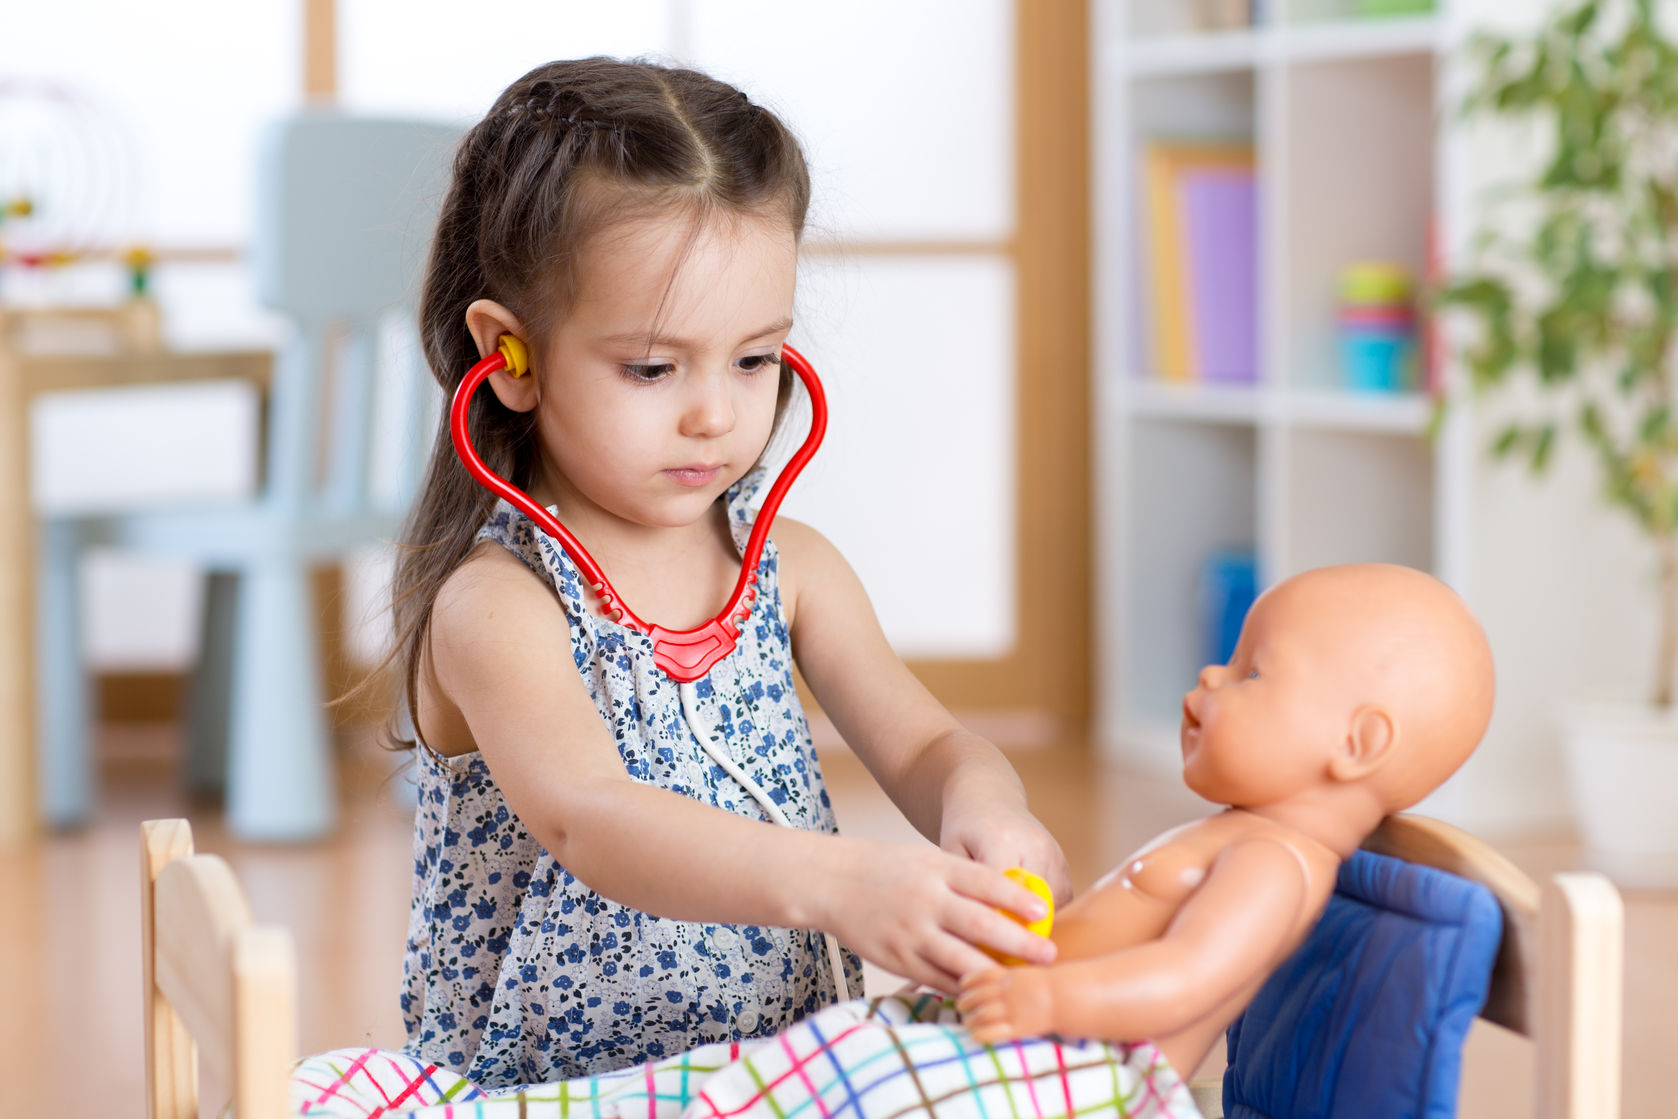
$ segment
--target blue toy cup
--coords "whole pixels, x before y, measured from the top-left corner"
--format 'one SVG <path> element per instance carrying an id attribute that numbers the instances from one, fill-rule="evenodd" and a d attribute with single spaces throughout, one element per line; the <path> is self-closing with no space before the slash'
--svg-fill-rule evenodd
<path id="1" fill-rule="evenodd" d="M 1251 550 L 1232 549 L 1214 552 L 1202 562 L 1200 576 L 1200 621 L 1202 632 L 1202 661 L 1207 664 L 1227 664 L 1232 655 L 1247 614 L 1258 593 L 1257 558 Z"/>
<path id="2" fill-rule="evenodd" d="M 1399 328 L 1347 324 L 1342 326 L 1342 349 L 1346 383 L 1354 390 L 1394 392 L 1408 391 L 1414 388 L 1415 341 L 1413 331 Z"/>

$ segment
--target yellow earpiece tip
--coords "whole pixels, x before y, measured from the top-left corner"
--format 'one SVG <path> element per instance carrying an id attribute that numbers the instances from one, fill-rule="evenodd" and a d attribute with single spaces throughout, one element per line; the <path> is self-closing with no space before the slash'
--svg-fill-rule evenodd
<path id="1" fill-rule="evenodd" d="M 1021 924 L 1029 931 L 1040 936 L 1048 936 L 1052 930 L 1054 917 L 1054 905 L 1052 892 L 1044 879 L 1028 870 L 1015 867 L 1004 871 L 1005 876 L 1024 886 L 1044 901 L 1046 908 L 1045 916 L 1034 921 L 1025 921 L 1013 912 L 1004 910 L 1004 915 Z M 981 949 L 1000 963 L 1007 965 L 1016 965 L 1024 962 L 1008 955 Z"/>
<path id="2" fill-rule="evenodd" d="M 498 338 L 497 349 L 504 356 L 507 369 L 515 379 L 526 375 L 529 370 L 528 350 L 522 340 L 510 334 L 503 334 Z"/>

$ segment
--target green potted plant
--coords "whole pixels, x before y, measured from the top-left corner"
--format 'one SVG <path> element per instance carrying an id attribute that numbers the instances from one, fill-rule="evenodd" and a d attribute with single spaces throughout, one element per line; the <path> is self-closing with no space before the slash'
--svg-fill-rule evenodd
<path id="1" fill-rule="evenodd" d="M 1678 53 L 1651 0 L 1571 0 L 1530 34 L 1480 34 L 1469 46 L 1473 80 L 1463 107 L 1467 115 L 1542 123 L 1552 145 L 1539 172 L 1502 191 L 1503 205 L 1518 207 L 1519 233 L 1496 206 L 1476 239 L 1472 263 L 1448 278 L 1440 304 L 1466 320 L 1462 355 L 1471 388 L 1483 396 L 1519 389 L 1535 402 L 1529 413 L 1501 428 L 1491 449 L 1543 473 L 1560 438 L 1579 438 L 1598 464 L 1604 501 L 1634 519 L 1651 546 L 1658 586 L 1658 637 L 1643 703 L 1575 705 L 1568 720 L 1569 778 L 1591 861 L 1626 882 L 1678 882 L 1678 724 L 1673 707 L 1678 658 L 1678 203 Z"/>

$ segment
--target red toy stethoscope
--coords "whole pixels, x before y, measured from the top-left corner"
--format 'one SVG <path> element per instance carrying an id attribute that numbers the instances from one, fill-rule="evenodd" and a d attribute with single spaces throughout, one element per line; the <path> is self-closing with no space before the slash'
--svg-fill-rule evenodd
<path id="1" fill-rule="evenodd" d="M 488 376 L 505 368 L 516 378 L 528 373 L 528 355 L 522 340 L 504 333 L 499 340 L 497 352 L 478 361 L 455 390 L 450 413 L 451 436 L 457 453 L 469 473 L 488 489 L 520 510 L 566 551 L 602 602 L 603 611 L 621 624 L 652 639 L 656 664 L 677 683 L 695 682 L 736 647 L 742 621 L 750 614 L 756 595 L 756 571 L 774 515 L 791 484 L 815 452 L 825 434 L 827 413 L 824 391 L 810 363 L 790 346 L 782 346 L 782 357 L 803 381 L 810 397 L 812 412 L 809 434 L 781 472 L 762 505 L 742 557 L 740 575 L 726 607 L 707 624 L 690 630 L 674 631 L 643 621 L 619 598 L 600 566 L 556 517 L 522 490 L 487 468 L 471 444 L 467 426 L 470 398 Z"/>

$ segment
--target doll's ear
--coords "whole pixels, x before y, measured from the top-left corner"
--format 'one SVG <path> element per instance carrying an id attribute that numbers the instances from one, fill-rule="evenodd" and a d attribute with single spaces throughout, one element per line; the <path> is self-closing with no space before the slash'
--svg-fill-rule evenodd
<path id="1" fill-rule="evenodd" d="M 476 343 L 481 357 L 495 353 L 502 335 L 510 335 L 527 343 L 529 339 L 516 316 L 506 307 L 492 300 L 480 299 L 470 304 L 466 312 L 466 324 Z M 515 377 L 508 371 L 498 371 L 488 377 L 490 386 L 501 403 L 511 411 L 526 412 L 533 410 L 540 401 L 538 379 L 531 375 Z"/>
<path id="2" fill-rule="evenodd" d="M 1330 773 L 1337 781 L 1358 781 L 1378 770 L 1394 755 L 1398 733 L 1398 728 L 1390 713 L 1381 707 L 1366 705 L 1358 708 L 1353 713 L 1345 740 L 1336 750 L 1330 761 Z"/>

